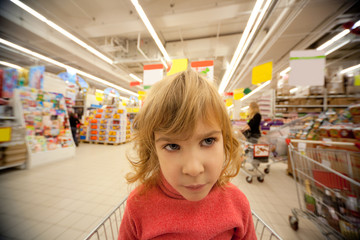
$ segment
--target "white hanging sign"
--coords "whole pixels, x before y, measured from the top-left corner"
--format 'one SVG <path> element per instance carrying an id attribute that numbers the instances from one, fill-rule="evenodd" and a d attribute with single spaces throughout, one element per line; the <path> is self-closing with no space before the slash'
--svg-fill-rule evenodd
<path id="1" fill-rule="evenodd" d="M 325 68 L 325 51 L 311 50 L 303 50 L 301 51 L 290 51 L 290 64 L 291 70 L 289 76 L 289 85 L 298 86 L 324 86 L 325 76 L 324 72 Z"/>

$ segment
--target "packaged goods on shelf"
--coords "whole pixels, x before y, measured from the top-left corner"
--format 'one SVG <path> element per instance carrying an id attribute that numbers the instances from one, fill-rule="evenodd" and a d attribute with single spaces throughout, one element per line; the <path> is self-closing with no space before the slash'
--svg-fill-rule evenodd
<path id="1" fill-rule="evenodd" d="M 22 111 L 26 129 L 26 138 L 30 146 L 30 150 L 35 153 L 40 152 L 73 146 L 73 142 L 66 110 L 65 98 L 60 94 L 46 92 L 29 88 L 24 88 L 19 90 L 19 95 L 21 103 Z"/>
<path id="2" fill-rule="evenodd" d="M 301 120 L 301 124 L 296 128 L 291 129 L 289 137 L 307 140 L 320 140 L 327 139 L 339 141 L 357 141 L 354 139 L 359 139 L 359 123 L 354 121 L 354 119 L 358 119 L 356 117 L 360 116 L 360 105 L 350 106 L 347 110 L 337 112 L 330 110 L 319 115 L 310 115 L 306 117 Z"/>
<path id="3" fill-rule="evenodd" d="M 326 87 L 327 89 L 327 93 L 330 94 L 344 94 L 345 92 L 345 90 L 343 82 L 332 82 L 328 83 Z"/>
<path id="4" fill-rule="evenodd" d="M 127 125 L 126 110 L 109 106 L 103 109 L 96 109 L 91 112 L 88 119 L 89 125 L 86 135 L 84 133 L 82 140 L 93 142 L 106 143 L 122 143 L 126 141 L 126 129 Z"/>

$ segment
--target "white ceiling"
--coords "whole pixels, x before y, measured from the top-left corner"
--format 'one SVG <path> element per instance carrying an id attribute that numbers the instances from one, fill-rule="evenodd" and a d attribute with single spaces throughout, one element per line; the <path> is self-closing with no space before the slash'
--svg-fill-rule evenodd
<path id="1" fill-rule="evenodd" d="M 127 74 L 133 73 L 142 78 L 143 64 L 160 63 L 161 54 L 144 26 L 130 0 L 23 0 L 23 2 L 74 35 L 116 61 L 115 65 L 110 65 L 49 27 L 8 0 L 0 0 L 0 37 L 114 83 L 136 93 L 141 87 L 130 87 L 129 82 L 133 80 Z M 144 10 L 172 59 L 187 58 L 191 61 L 213 59 L 215 64 L 215 74 L 217 85 L 221 80 L 227 65 L 231 60 L 254 5 L 255 0 L 138 0 Z M 255 66 L 270 61 L 274 63 L 274 77 L 288 66 L 289 51 L 315 48 L 342 30 L 341 25 L 348 21 L 356 21 L 360 19 L 359 1 L 347 0 L 275 0 L 255 39 L 249 47 L 244 59 L 239 65 L 226 90 L 230 91 L 240 87 L 251 87 L 251 69 Z M 336 68 L 340 64 L 346 67 L 360 62 L 359 45 L 359 36 L 351 35 L 351 43 L 326 57 L 328 66 Z M 45 64 L 33 58 L 29 58 L 0 44 L 0 58 L 25 67 L 40 63 Z M 46 63 L 47 71 L 58 73 L 64 70 Z M 138 38 L 140 41 L 140 48 L 146 55 L 146 59 L 137 49 Z"/>

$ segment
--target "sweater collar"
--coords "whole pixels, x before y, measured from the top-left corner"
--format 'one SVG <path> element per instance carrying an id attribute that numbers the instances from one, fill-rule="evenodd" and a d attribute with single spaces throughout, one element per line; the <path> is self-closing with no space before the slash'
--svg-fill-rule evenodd
<path id="1" fill-rule="evenodd" d="M 185 198 L 175 189 L 170 185 L 161 172 L 160 175 L 159 186 L 162 192 L 169 197 L 175 199 L 180 199 L 185 200 Z"/>

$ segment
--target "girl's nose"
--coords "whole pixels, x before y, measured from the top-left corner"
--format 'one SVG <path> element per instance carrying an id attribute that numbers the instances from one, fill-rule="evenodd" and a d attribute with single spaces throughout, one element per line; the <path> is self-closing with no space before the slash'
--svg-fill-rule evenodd
<path id="1" fill-rule="evenodd" d="M 182 170 L 183 174 L 184 174 L 192 176 L 197 176 L 202 173 L 204 172 L 204 167 L 202 162 L 200 158 L 193 153 L 191 153 L 191 155 L 190 153 L 185 161 L 184 159 L 184 164 Z"/>

